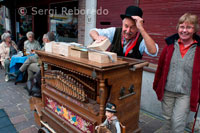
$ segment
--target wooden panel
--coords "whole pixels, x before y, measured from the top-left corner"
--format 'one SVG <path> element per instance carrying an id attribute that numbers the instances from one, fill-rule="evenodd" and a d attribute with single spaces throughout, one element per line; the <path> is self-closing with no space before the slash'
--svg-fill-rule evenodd
<path id="1" fill-rule="evenodd" d="M 117 105 L 117 111 L 118 111 L 117 115 L 120 121 L 123 125 L 126 125 L 126 131 L 129 132 L 133 131 L 135 129 L 139 129 L 138 125 L 132 124 L 131 125 L 130 121 L 133 123 L 137 123 L 137 121 L 139 118 L 140 101 L 141 89 L 142 73 L 142 69 L 138 69 L 135 71 L 129 71 L 129 74 L 127 75 L 118 75 L 115 79 L 111 79 L 109 80 L 109 84 L 112 84 L 111 94 L 109 98 L 110 100 L 111 101 Z M 128 96 L 120 99 L 120 92 L 123 86 L 124 90 L 125 89 L 124 93 L 126 93 L 123 95 Z M 130 90 L 129 89 L 131 86 L 132 84 L 134 87 L 133 92 L 135 92 L 131 95 L 128 95 L 132 93 L 128 91 Z M 119 79 L 123 79 L 124 80 L 119 80 Z M 135 119 L 132 119 L 133 118 Z"/>
<path id="2" fill-rule="evenodd" d="M 31 97 L 29 100 L 30 110 L 33 111 L 36 109 L 35 106 L 37 104 L 38 104 L 42 103 L 42 99 L 40 98 L 35 97 Z"/>
<path id="3" fill-rule="evenodd" d="M 42 67 L 42 98 L 44 106 L 44 110 L 42 112 L 42 121 L 46 122 L 52 128 L 58 132 L 94 132 L 94 127 L 102 123 L 105 119 L 105 108 L 106 102 L 112 102 L 116 104 L 118 113 L 116 114 L 121 123 L 125 126 L 127 132 L 141 132 L 138 124 L 140 107 L 141 85 L 143 67 L 149 63 L 143 61 L 129 58 L 118 58 L 117 63 L 108 63 L 102 64 L 89 61 L 85 59 L 76 59 L 76 58 L 53 55 L 49 53 L 36 51 L 40 58 L 43 63 L 47 63 L 50 67 L 45 72 Z M 91 74 L 95 69 L 96 76 L 93 78 Z M 121 92 L 123 88 L 125 88 L 123 95 Z M 83 125 L 82 123 L 88 123 Z"/>

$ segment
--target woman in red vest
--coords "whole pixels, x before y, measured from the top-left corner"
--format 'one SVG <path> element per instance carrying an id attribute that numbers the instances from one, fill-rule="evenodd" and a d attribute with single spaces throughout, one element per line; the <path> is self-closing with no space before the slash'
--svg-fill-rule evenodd
<path id="1" fill-rule="evenodd" d="M 166 39 L 167 44 L 163 50 L 159 59 L 158 66 L 155 76 L 153 87 L 157 95 L 158 99 L 162 104 L 162 110 L 163 116 L 166 120 L 164 127 L 164 132 L 183 133 L 186 125 L 186 121 L 190 110 L 196 112 L 197 110 L 197 106 L 199 101 L 200 85 L 200 37 L 196 33 L 199 27 L 198 22 L 198 17 L 195 15 L 190 13 L 186 13 L 182 16 L 181 16 L 177 25 L 177 29 L 178 33 L 171 36 Z"/>

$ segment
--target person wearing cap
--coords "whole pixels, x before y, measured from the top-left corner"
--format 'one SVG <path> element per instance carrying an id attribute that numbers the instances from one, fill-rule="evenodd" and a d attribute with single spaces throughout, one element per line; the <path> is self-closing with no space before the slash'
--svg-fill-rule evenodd
<path id="1" fill-rule="evenodd" d="M 1 38 L 3 42 L 0 45 L 0 58 L 1 64 L 5 69 L 6 73 L 5 74 L 5 80 L 6 82 L 9 81 L 9 77 L 8 72 L 9 74 L 9 69 L 10 61 L 12 56 L 17 53 L 18 49 L 17 46 L 14 41 L 11 40 L 11 35 L 9 33 L 6 33 L 2 34 Z"/>
<path id="2" fill-rule="evenodd" d="M 34 52 L 32 51 L 34 50 L 40 50 L 41 49 L 40 45 L 38 41 L 34 39 L 34 33 L 32 31 L 28 31 L 30 32 L 27 32 L 26 37 L 27 35 L 28 41 L 27 39 L 24 43 L 24 53 L 28 55 Z"/>
<path id="3" fill-rule="evenodd" d="M 27 69 L 28 73 L 28 80 L 29 80 L 33 77 L 34 73 L 38 72 L 40 69 L 38 61 L 38 57 L 36 53 L 35 55 L 29 57 L 23 64 L 19 69 L 19 70 L 13 73 L 8 73 L 11 75 L 17 78 L 21 72 L 25 72 Z M 41 47 L 41 50 L 45 50 L 45 46 L 47 42 L 48 43 L 52 41 L 54 41 L 55 37 L 54 38 L 54 33 L 52 32 L 48 32 L 48 33 L 43 35 L 43 41 L 44 45 L 42 49 Z"/>
<path id="4" fill-rule="evenodd" d="M 158 62 L 158 66 L 155 74 L 155 78 L 153 84 L 153 88 L 157 95 L 158 100 L 161 101 L 162 109 L 162 114 L 166 121 L 163 128 L 163 133 L 183 133 L 186 126 L 187 118 L 191 110 L 192 112 L 198 112 L 198 107 L 200 99 L 200 42 L 200 38 L 197 34 L 199 26 L 198 20 L 198 16 L 194 14 L 188 13 L 184 13 L 179 19 L 177 26 L 177 33 L 166 38 L 166 42 L 167 44 L 162 51 L 161 55 Z"/>
<path id="5" fill-rule="evenodd" d="M 141 59 L 144 52 L 148 55 L 151 56 L 157 56 L 158 52 L 158 46 L 155 42 L 149 35 L 144 28 L 143 25 L 144 22 L 142 18 L 143 13 L 141 9 L 141 8 L 134 6 L 129 6 L 126 10 L 125 14 L 120 15 L 120 16 L 122 20 L 122 28 L 120 27 L 121 28 L 112 27 L 104 29 L 99 29 L 95 28 L 90 30 L 90 35 L 92 39 L 98 42 L 100 42 L 108 38 L 110 40 L 111 44 L 111 45 L 108 51 L 115 52 L 119 56 L 124 56 L 134 58 Z"/>
<path id="6" fill-rule="evenodd" d="M 106 127 L 106 129 L 107 129 L 112 133 L 121 133 L 120 123 L 119 122 L 117 118 L 117 116 L 115 116 L 115 113 L 117 113 L 116 109 L 116 105 L 112 103 L 108 102 L 106 105 L 105 111 L 106 119 L 103 123 L 98 126 L 95 127 L 96 130 L 100 130 L 100 128 L 102 128 Z"/>

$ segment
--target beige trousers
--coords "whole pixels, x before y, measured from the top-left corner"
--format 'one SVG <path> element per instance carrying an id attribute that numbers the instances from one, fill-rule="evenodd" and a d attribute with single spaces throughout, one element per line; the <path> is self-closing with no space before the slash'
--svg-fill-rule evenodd
<path id="1" fill-rule="evenodd" d="M 32 77 L 33 79 L 34 74 L 38 72 L 40 69 L 39 65 L 37 64 L 39 63 L 31 63 L 28 68 L 27 73 L 28 71 L 28 79 L 29 81 Z"/>
<path id="2" fill-rule="evenodd" d="M 162 103 L 162 110 L 163 116 L 166 120 L 166 121 L 163 128 L 163 133 L 184 133 L 184 130 L 186 125 L 186 121 L 190 111 L 190 96 L 184 94 L 169 92 L 170 91 L 165 91 Z"/>
<path id="3" fill-rule="evenodd" d="M 18 69 L 22 72 L 26 71 L 30 64 L 35 63 L 39 62 L 38 61 L 38 59 L 34 56 L 30 56 L 23 64 L 23 65 Z"/>

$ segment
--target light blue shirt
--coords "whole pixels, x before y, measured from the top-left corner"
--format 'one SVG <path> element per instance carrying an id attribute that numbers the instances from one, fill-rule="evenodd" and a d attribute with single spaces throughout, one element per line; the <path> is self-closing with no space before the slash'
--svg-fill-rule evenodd
<path id="1" fill-rule="evenodd" d="M 95 30 L 96 31 L 97 31 L 100 36 L 104 36 L 108 38 L 110 41 L 112 43 L 114 36 L 116 28 L 117 27 L 112 27 L 104 29 L 100 29 L 94 28 L 89 31 Z M 139 46 L 139 50 L 142 56 L 144 52 L 148 55 L 153 57 L 157 56 L 158 52 L 159 49 L 157 44 L 154 45 L 156 45 L 156 49 L 157 49 L 155 54 L 151 54 L 149 53 L 145 43 L 144 39 L 143 39 L 140 44 Z M 125 54 L 126 48 L 127 45 L 123 47 L 123 51 Z M 126 43 L 125 41 L 124 43 Z"/>

